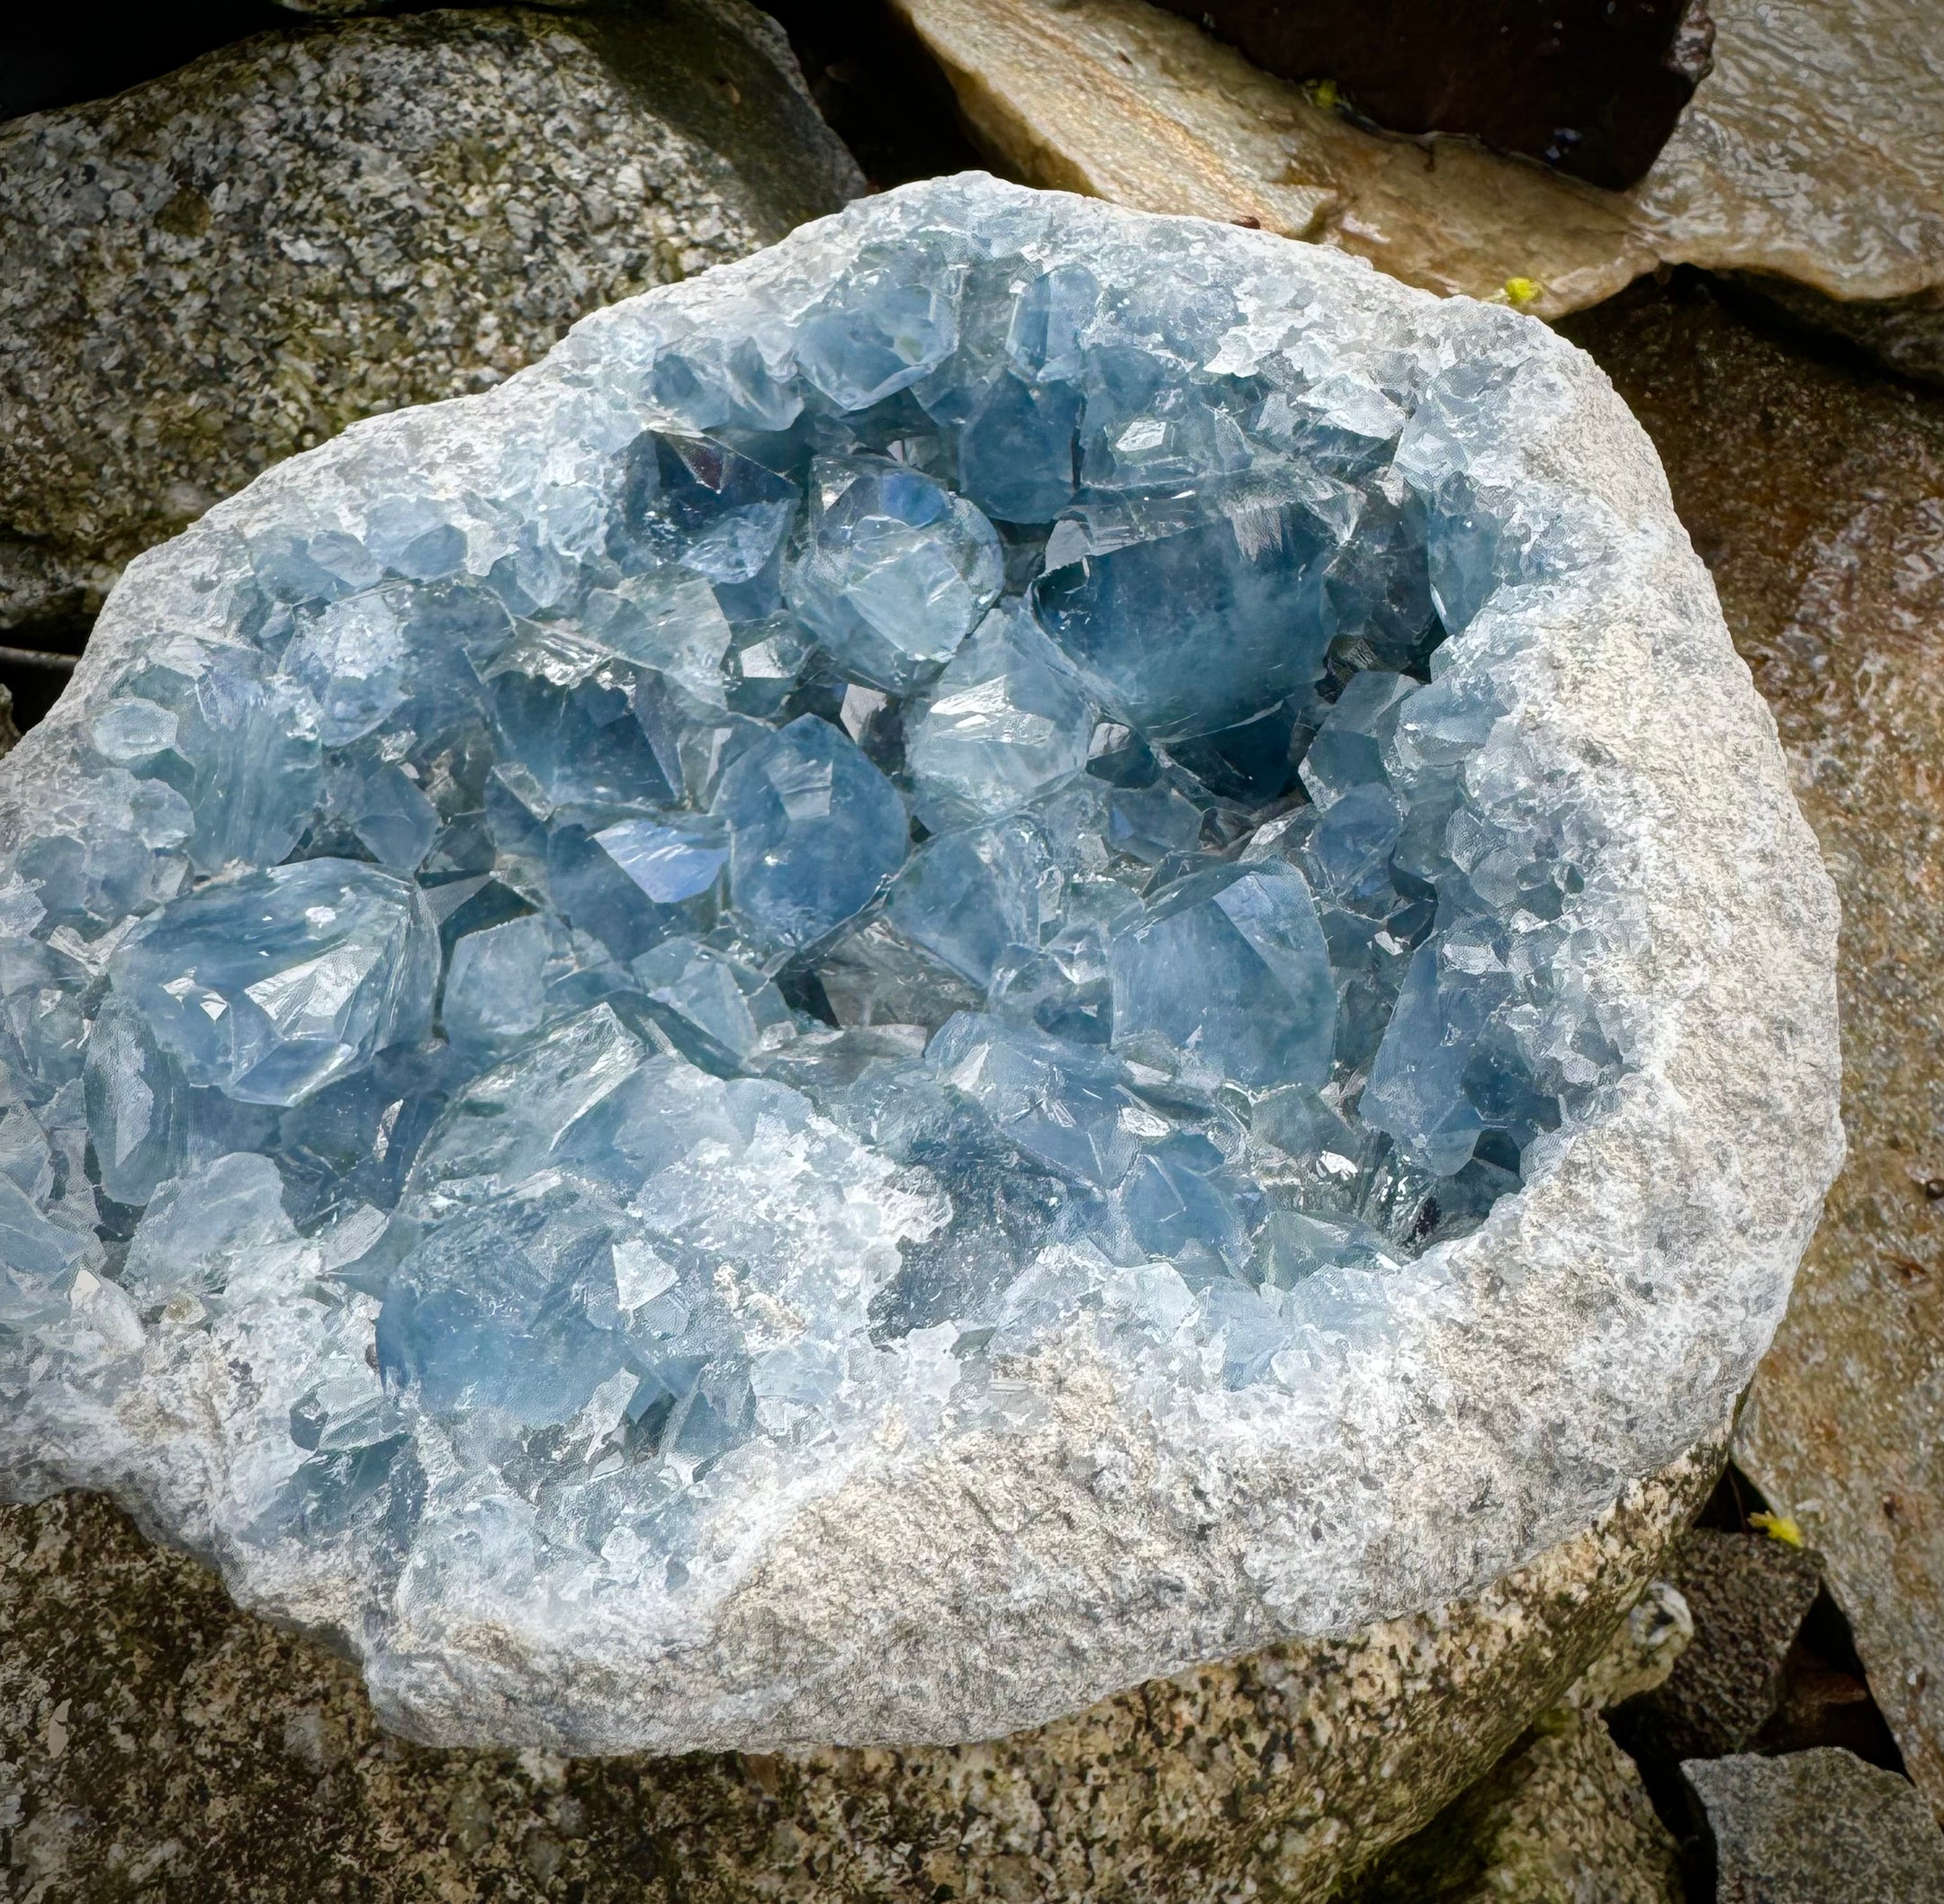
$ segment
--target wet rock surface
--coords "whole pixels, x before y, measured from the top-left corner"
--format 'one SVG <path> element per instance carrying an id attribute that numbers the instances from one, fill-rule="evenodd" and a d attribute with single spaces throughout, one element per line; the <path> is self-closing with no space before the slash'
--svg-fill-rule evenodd
<path id="1" fill-rule="evenodd" d="M 1516 302 L 1548 317 L 1595 304 L 1662 263 L 1770 274 L 1847 302 L 1921 299 L 1944 278 L 1944 166 L 1934 128 L 1944 119 L 1944 22 L 1927 0 L 1874 0 L 1867 9 L 1824 1 L 1784 8 L 1742 0 L 1714 4 L 1714 66 L 1645 178 L 1626 193 L 1608 193 L 1453 139 L 1437 141 L 1435 155 L 1411 140 L 1374 137 L 1294 84 L 1271 76 L 1188 21 L 1133 0 L 896 0 L 954 82 L 968 123 L 986 152 L 1030 182 L 1092 192 L 1127 204 L 1238 220 L 1351 250 L 1410 283 Z M 1914 305 L 1904 327 L 1929 335 Z"/>
<path id="2" fill-rule="evenodd" d="M 0 425 L 8 448 L 0 479 L 0 628 L 85 626 L 122 564 L 273 463 L 372 413 L 485 388 L 545 351 L 573 319 L 605 301 L 753 250 L 862 189 L 853 163 L 818 118 L 778 29 L 740 0 L 679 0 L 652 13 L 460 12 L 291 27 L 218 51 L 121 96 L 0 126 Z"/>
<path id="3" fill-rule="evenodd" d="M 318 1648 L 236 1611 L 212 1574 L 146 1543 L 105 1502 L 79 1495 L 0 1515 L 0 1869 L 36 1904 L 119 1899 L 154 1884 L 195 1904 L 310 1904 L 314 1899 L 544 1898 L 590 1904 L 843 1898 L 919 1904 L 946 1897 L 1174 1904 L 1243 1888 L 1315 1904 L 1385 1846 L 1417 1828 L 1492 1764 L 1600 1650 L 1714 1481 L 1719 1454 L 1698 1450 L 1580 1535 L 1472 1603 L 1146 1685 L 1056 1725 L 987 1745 L 951 1748 L 591 1761 L 430 1750 L 380 1732 L 353 1669 Z"/>
<path id="4" fill-rule="evenodd" d="M 1944 613 L 1944 405 L 1756 328 L 1705 287 L 1682 282 L 1573 320 L 1569 331 L 1600 360 L 1660 447 L 1678 506 L 1712 572 L 1735 638 L 1777 717 L 1801 799 L 1843 894 L 1842 974 L 1849 1157 L 1742 1420 L 1740 1457 L 1778 1511 L 1793 1515 L 1824 1560 L 1875 1693 L 1919 1788 L 1944 1807 L 1944 1669 L 1936 1638 L 1944 1621 L 1944 1395 L 1938 1374 L 1944 1321 L 1944 1203 L 1929 1187 L 1944 1177 L 1936 1136 L 1944 1124 L 1944 949 L 1934 899 L 1941 843 L 1934 789 L 1944 774 L 1944 685 L 1936 655 Z"/>
<path id="5" fill-rule="evenodd" d="M 1823 1904 L 1838 1897 L 1856 1904 L 1931 1904 L 1944 1897 L 1944 1837 L 1921 1797 L 1904 1778 L 1871 1766 L 1839 1748 L 1819 1748 L 1779 1757 L 1741 1756 L 1688 1763 L 1683 1769 L 1705 1815 L 1714 1854 L 1717 1904 Z"/>

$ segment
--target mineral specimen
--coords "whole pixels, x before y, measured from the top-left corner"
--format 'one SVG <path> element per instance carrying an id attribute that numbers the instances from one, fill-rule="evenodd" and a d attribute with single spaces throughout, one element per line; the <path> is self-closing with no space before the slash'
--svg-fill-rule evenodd
<path id="1" fill-rule="evenodd" d="M 1767 1338 L 1834 1153 L 1828 896 L 1755 704 L 1637 436 L 1580 358 L 1523 319 L 1408 293 L 1339 260 L 1224 228 L 1142 219 L 969 177 L 886 195 L 734 268 L 598 313 L 536 369 L 483 398 L 378 421 L 282 467 L 129 572 L 63 707 L 0 771 L 1 1447 L 13 1490 L 103 1485 L 222 1564 L 239 1595 L 353 1646 L 384 1712 L 419 1734 L 577 1748 L 971 1736 L 1024 1724 L 1160 1670 L 1460 1592 L 1556 1538 L 1714 1423 Z"/>

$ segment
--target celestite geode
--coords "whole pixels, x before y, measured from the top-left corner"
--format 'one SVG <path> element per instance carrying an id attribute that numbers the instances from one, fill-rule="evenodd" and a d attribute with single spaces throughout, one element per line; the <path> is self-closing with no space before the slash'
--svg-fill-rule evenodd
<path id="1" fill-rule="evenodd" d="M 239 1596 L 351 1646 L 390 1717 L 422 1735 L 595 1748 L 976 1736 L 1029 1723 L 1157 1671 L 1454 1594 L 1526 1557 L 1714 1425 L 1768 1338 L 1835 1154 L 1830 896 L 1761 717 L 1641 436 L 1583 358 L 1513 314 L 1408 292 L 1327 253 L 965 177 L 877 198 L 748 262 L 597 313 L 537 367 L 487 396 L 377 420 L 279 468 L 130 571 L 58 714 L 1 770 L 0 1447 L 14 1489 L 104 1486 L 221 1567 Z"/>

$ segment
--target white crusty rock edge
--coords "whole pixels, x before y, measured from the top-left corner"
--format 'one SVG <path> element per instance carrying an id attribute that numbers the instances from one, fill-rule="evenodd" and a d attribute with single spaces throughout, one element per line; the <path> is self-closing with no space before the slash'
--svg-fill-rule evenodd
<path id="1" fill-rule="evenodd" d="M 181 1348 L 148 1344 L 145 1379 L 99 1406 L 74 1389 L 0 1429 L 0 1484 L 21 1498 L 74 1485 L 109 1489 L 159 1536 L 213 1558 L 240 1603 L 333 1635 L 360 1658 L 381 1716 L 417 1738 L 598 1752 L 971 1739 L 1028 1727 L 1146 1679 L 1296 1636 L 1336 1632 L 1463 1596 L 1591 1522 L 1622 1491 L 1717 1428 L 1768 1342 L 1840 1157 L 1834 894 L 1790 791 L 1773 723 L 1736 653 L 1649 442 L 1593 362 L 1534 321 L 1460 298 L 1442 302 L 1342 256 L 1255 232 L 1025 192 L 971 175 L 867 200 L 759 255 L 592 315 L 543 362 L 487 394 L 372 420 L 271 472 L 127 571 L 58 709 L 0 768 L 0 846 L 25 837 L 52 789 L 76 775 L 86 723 L 128 657 L 175 632 L 215 630 L 247 566 L 238 532 L 320 512 L 403 479 L 454 501 L 529 480 L 542 440 L 612 448 L 655 419 L 629 391 L 654 337 L 800 310 L 866 242 L 935 221 L 976 229 L 1049 216 L 1067 242 L 1189 239 L 1232 270 L 1247 320 L 1224 351 L 1275 350 L 1292 307 L 1320 309 L 1349 358 L 1405 348 L 1436 368 L 1487 352 L 1519 364 L 1467 445 L 1474 478 L 1503 509 L 1569 525 L 1574 559 L 1562 580 L 1497 597 L 1453 643 L 1452 668 L 1493 667 L 1513 705 L 1472 763 L 1475 780 L 1529 785 L 1596 816 L 1606 840 L 1585 912 L 1601 944 L 1584 977 L 1610 1021 L 1629 1027 L 1631 1070 L 1593 1124 L 1561 1134 L 1526 1190 L 1367 1296 L 1355 1325 L 1315 1333 L 1306 1385 L 1233 1392 L 1167 1378 L 1166 1361 L 1077 1330 L 1004 1374 L 1036 1401 L 1011 1428 L 892 1403 L 817 1470 L 742 1502 L 699 1591 L 675 1605 L 590 1594 L 571 1602 L 506 1570 L 410 1569 L 382 1604 L 352 1552 L 242 1542 L 238 1504 L 256 1492 L 289 1393 L 276 1357 L 319 1352 L 297 1291 L 264 1266 L 265 1310 Z"/>

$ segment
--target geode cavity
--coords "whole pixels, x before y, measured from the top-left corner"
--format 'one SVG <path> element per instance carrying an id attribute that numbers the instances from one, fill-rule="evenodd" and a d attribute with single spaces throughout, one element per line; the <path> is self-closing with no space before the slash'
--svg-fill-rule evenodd
<path id="1" fill-rule="evenodd" d="M 1334 255 L 1195 220 L 1149 219 L 968 176 L 878 197 L 750 261 L 596 314 L 537 367 L 487 396 L 376 420 L 275 470 L 128 572 L 62 705 L 1 769 L 0 1441 L 14 1492 L 99 1486 L 220 1566 L 238 1598 L 348 1644 L 389 1719 L 421 1736 L 597 1749 L 977 1737 L 1026 1725 L 1158 1672 L 1458 1594 L 1561 1537 L 1717 1422 L 1768 1338 L 1836 1156 L 1832 900 L 1773 741 L 1642 437 L 1585 358 L 1516 315 L 1409 292 Z"/>

